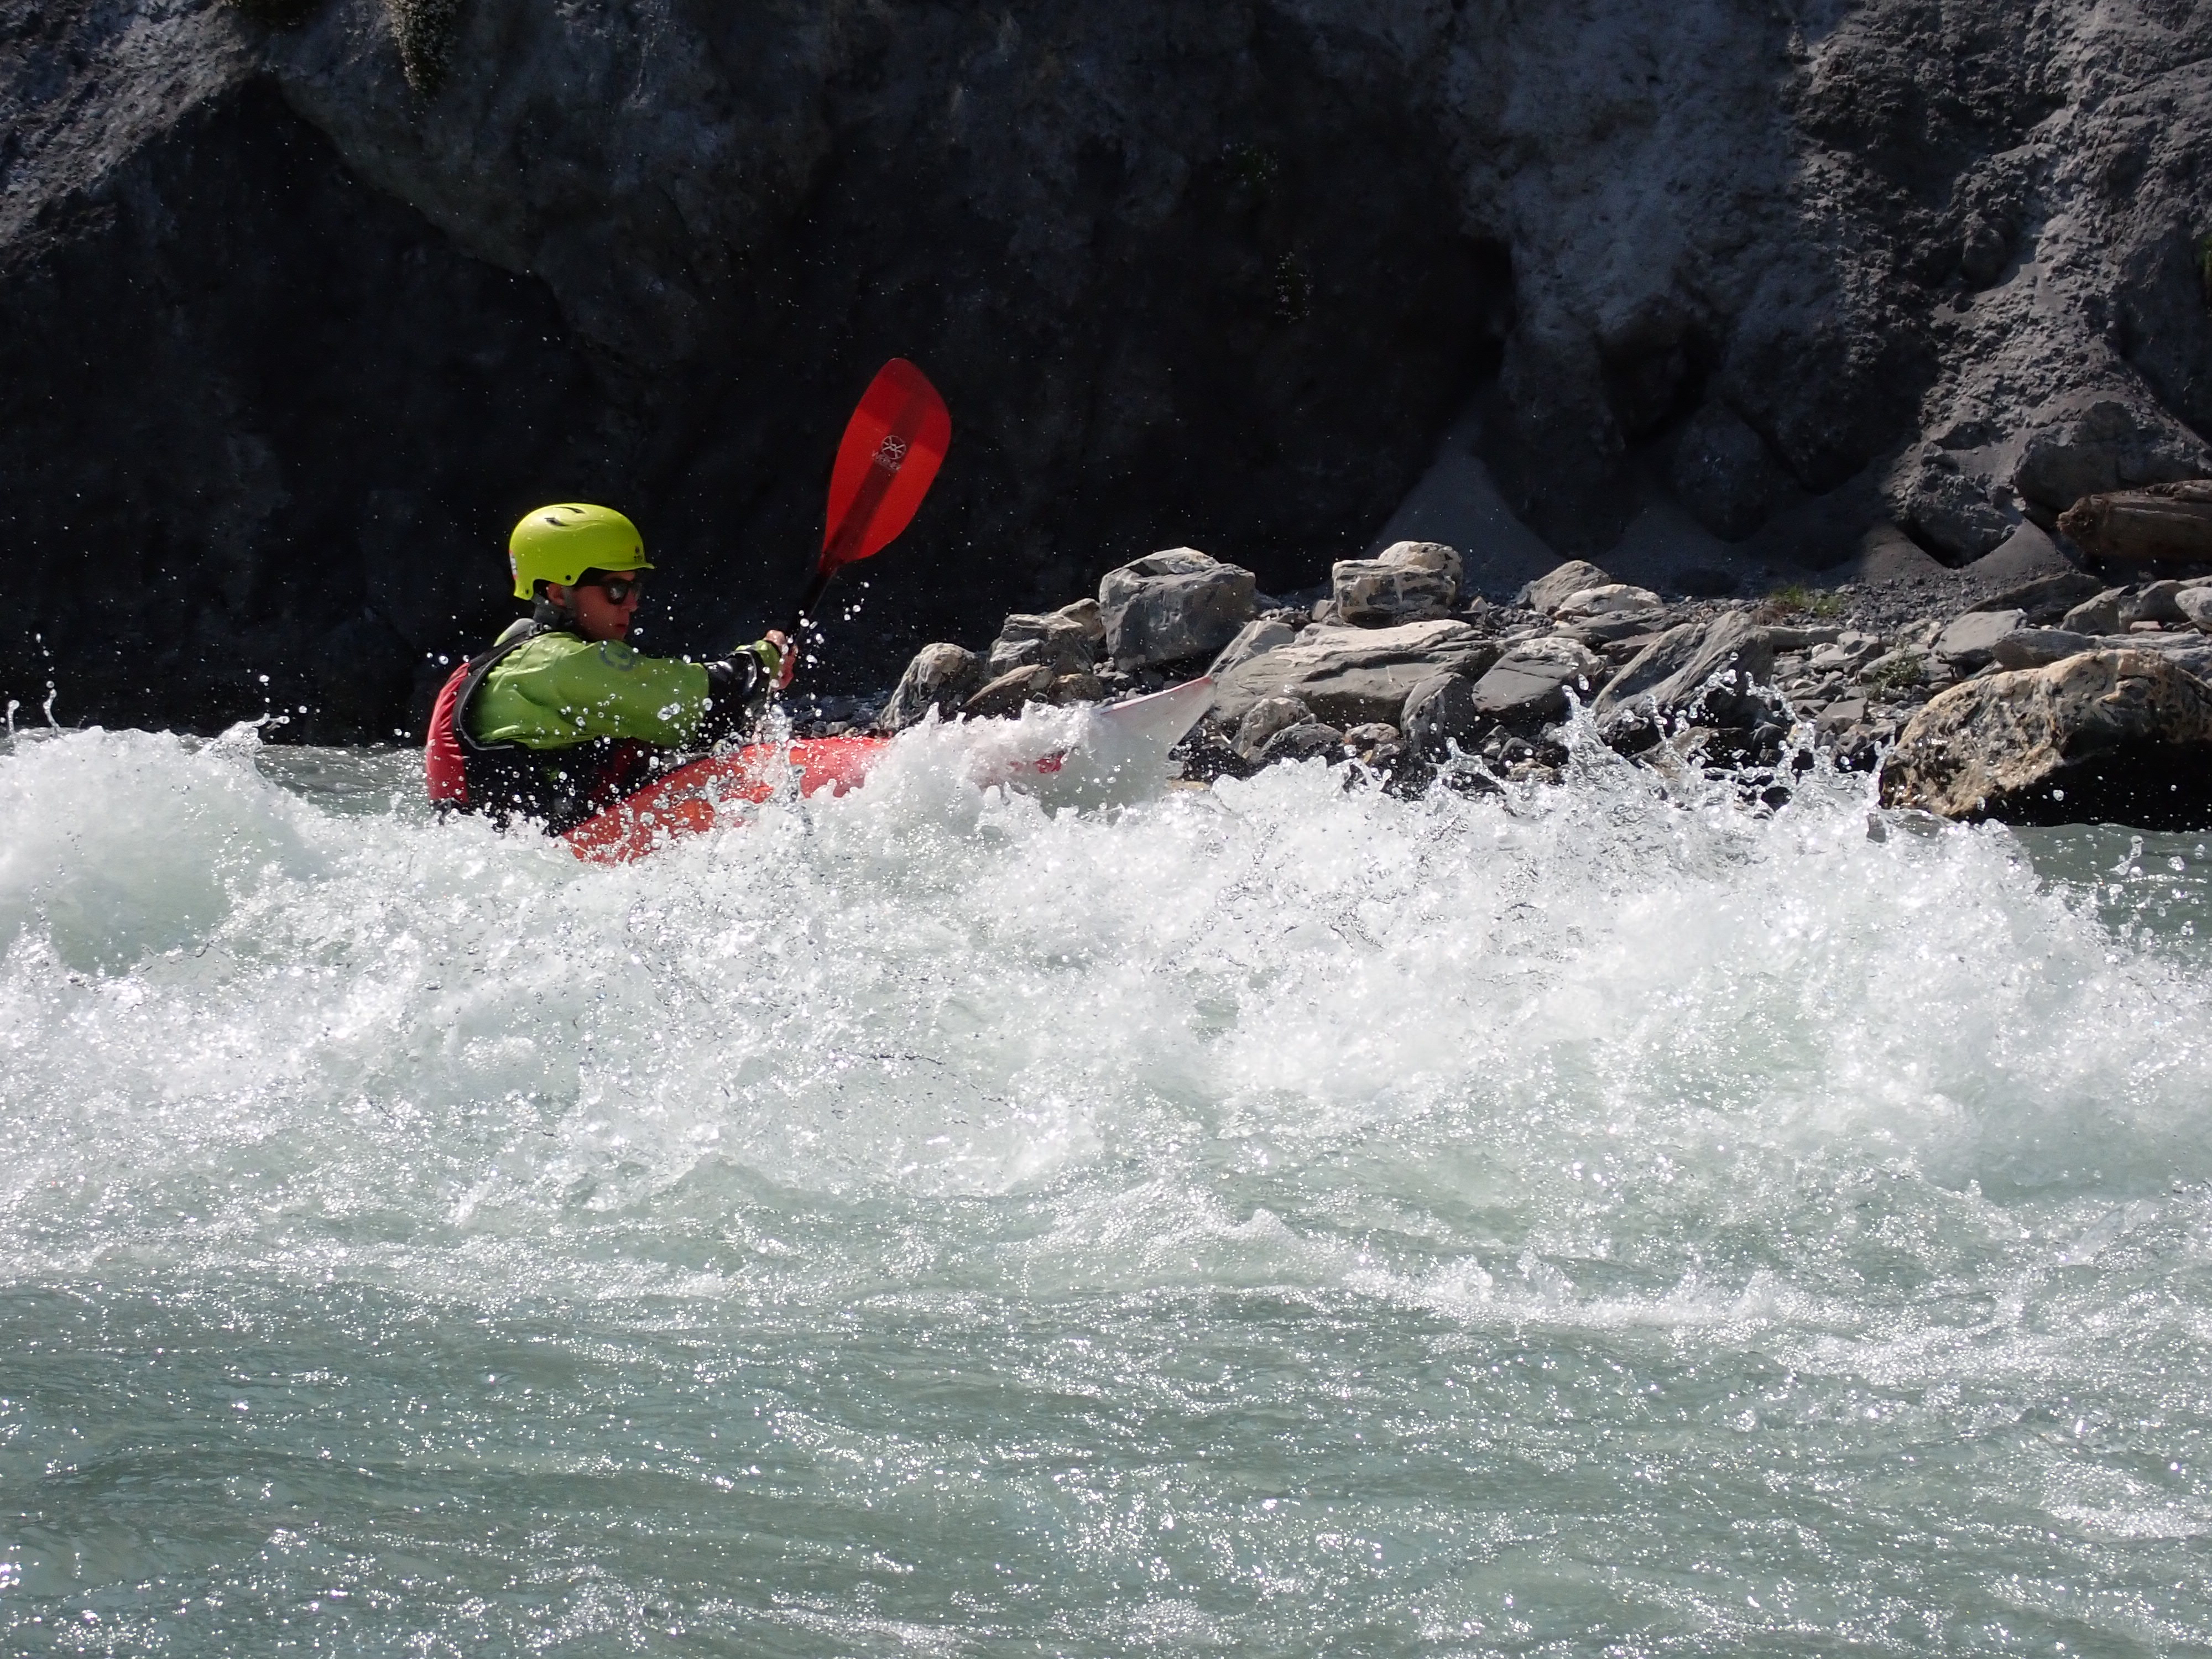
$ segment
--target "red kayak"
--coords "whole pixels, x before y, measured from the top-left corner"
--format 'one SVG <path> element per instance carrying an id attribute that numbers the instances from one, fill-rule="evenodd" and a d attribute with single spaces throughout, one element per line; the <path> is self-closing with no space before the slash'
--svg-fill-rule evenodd
<path id="1" fill-rule="evenodd" d="M 670 840 L 744 820 L 744 808 L 759 805 L 793 782 L 800 796 L 842 795 L 860 785 L 894 738 L 847 736 L 748 745 L 731 754 L 693 761 L 567 832 L 564 838 L 579 857 L 599 862 L 629 862 L 658 849 Z M 1164 769 L 1169 750 L 1200 718 L 1211 698 L 1212 681 L 1204 678 L 1149 696 L 1094 710 L 1088 729 L 1072 749 L 1022 763 L 1000 781 L 1016 787 L 1024 780 L 1056 775 L 1081 758 L 1113 771 L 1131 764 Z"/>
<path id="2" fill-rule="evenodd" d="M 848 736 L 793 741 L 790 744 L 751 744 L 732 754 L 694 761 L 567 832 L 565 838 L 580 857 L 603 862 L 629 861 L 651 852 L 670 837 L 698 833 L 712 828 L 720 815 L 742 804 L 755 805 L 766 801 L 796 773 L 799 792 L 809 797 L 827 789 L 834 797 L 860 785 L 891 738 Z"/>

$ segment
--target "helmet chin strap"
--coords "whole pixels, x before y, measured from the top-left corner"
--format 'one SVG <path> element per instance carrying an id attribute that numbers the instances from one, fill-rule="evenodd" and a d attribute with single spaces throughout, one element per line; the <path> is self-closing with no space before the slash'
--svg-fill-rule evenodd
<path id="1" fill-rule="evenodd" d="M 576 626 L 576 620 L 572 612 L 541 592 L 533 601 L 532 619 L 541 629 L 573 631 Z"/>

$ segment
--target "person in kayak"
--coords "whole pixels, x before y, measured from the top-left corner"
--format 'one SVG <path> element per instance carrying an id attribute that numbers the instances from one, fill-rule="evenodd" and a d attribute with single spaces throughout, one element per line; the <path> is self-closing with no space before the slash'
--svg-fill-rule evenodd
<path id="1" fill-rule="evenodd" d="M 459 665 L 441 690 L 432 714 L 425 754 L 427 792 L 441 810 L 482 812 L 501 825 L 524 817 L 558 834 L 648 784 L 676 752 L 741 734 L 774 690 L 788 684 L 795 661 L 787 637 L 777 630 L 719 660 L 704 663 L 643 656 L 625 642 L 638 602 L 641 573 L 652 569 L 635 526 L 623 514 L 605 507 L 569 502 L 535 509 L 515 526 L 508 551 L 516 598 L 532 602 L 532 614 L 507 628 L 489 649 Z"/>

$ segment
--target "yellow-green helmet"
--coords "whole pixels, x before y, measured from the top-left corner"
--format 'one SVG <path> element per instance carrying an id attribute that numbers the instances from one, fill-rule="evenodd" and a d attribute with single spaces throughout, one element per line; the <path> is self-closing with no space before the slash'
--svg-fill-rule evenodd
<path id="1" fill-rule="evenodd" d="M 641 537 L 631 520 L 612 509 L 591 504 L 565 503 L 536 508 L 519 520 L 509 538 L 509 557 L 517 599 L 532 599 L 535 583 L 542 580 L 569 587 L 588 569 L 622 571 L 653 568 L 644 556 Z"/>

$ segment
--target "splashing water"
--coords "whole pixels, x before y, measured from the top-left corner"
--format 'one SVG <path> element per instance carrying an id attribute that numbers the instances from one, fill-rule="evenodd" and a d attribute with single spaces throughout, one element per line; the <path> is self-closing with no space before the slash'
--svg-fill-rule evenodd
<path id="1" fill-rule="evenodd" d="M 408 758 L 92 731 L 17 738 L 0 774 L 0 1624 L 9 1652 L 461 1651 L 1106 1654 L 1214 1647 L 1263 1653 L 2183 1652 L 2212 1643 L 2212 1203 L 2203 848 L 2190 837 L 1920 828 L 1871 813 L 1864 781 L 1821 774 L 1771 816 L 1581 749 L 1565 788 L 1401 801 L 1309 763 L 1218 787 L 1073 807 L 974 787 L 958 730 L 926 729 L 845 799 L 770 803 L 757 821 L 616 870 L 421 810 Z"/>

